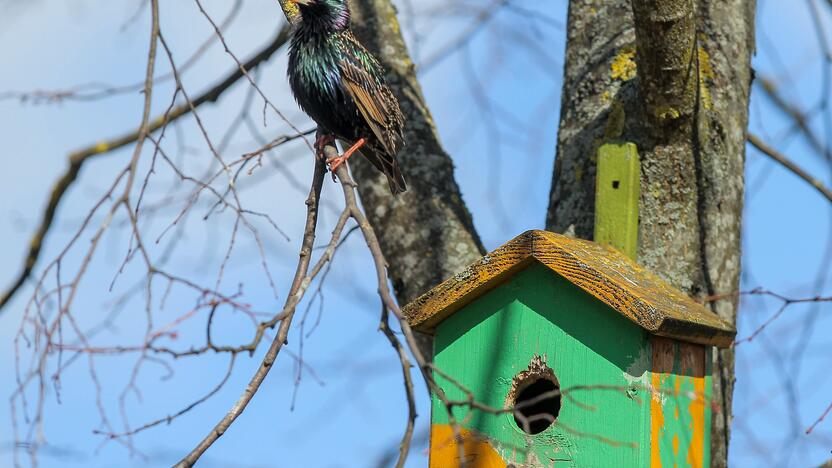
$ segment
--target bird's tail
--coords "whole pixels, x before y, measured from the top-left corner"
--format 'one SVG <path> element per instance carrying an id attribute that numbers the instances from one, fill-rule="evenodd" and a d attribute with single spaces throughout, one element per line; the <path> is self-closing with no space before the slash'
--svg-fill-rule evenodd
<path id="1" fill-rule="evenodd" d="M 400 169 L 396 156 L 388 153 L 384 148 L 378 147 L 373 147 L 369 148 L 363 148 L 359 151 L 381 172 L 387 177 L 389 187 L 392 194 L 397 195 L 407 190 L 407 185 L 404 177 Z"/>
<path id="2" fill-rule="evenodd" d="M 387 178 L 390 190 L 393 195 L 397 195 L 407 190 L 406 182 L 402 173 L 400 170 L 397 160 L 393 157 L 393 164 L 390 171 L 384 171 Z"/>

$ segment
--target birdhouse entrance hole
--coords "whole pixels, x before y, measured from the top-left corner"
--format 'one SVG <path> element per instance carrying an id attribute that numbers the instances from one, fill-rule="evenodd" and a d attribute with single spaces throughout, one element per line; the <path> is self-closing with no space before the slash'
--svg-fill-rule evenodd
<path id="1" fill-rule="evenodd" d="M 542 432 L 554 423 L 559 413 L 561 406 L 560 386 L 553 370 L 547 366 L 543 358 L 535 355 L 528 368 L 515 376 L 506 401 L 507 407 L 514 409 L 513 414 L 515 422 L 520 429 L 529 434 L 537 434 Z"/>

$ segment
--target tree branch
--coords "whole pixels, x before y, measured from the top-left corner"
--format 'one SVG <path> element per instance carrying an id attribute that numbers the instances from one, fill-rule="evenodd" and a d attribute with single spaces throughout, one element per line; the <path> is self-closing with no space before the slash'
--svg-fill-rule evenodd
<path id="1" fill-rule="evenodd" d="M 404 146 L 397 156 L 408 184 L 408 191 L 396 197 L 391 197 L 384 177 L 361 157 L 351 162 L 351 168 L 359 184 L 358 191 L 368 219 L 378 236 L 380 246 L 389 263 L 388 270 L 398 301 L 406 303 L 462 269 L 485 253 L 455 178 L 452 159 L 442 146 L 401 33 L 395 9 L 389 0 L 353 0 L 351 4 L 354 31 L 365 46 L 374 53 L 385 67 L 386 79 L 399 101 L 405 117 Z"/>
<path id="2" fill-rule="evenodd" d="M 69 189 L 77 179 L 84 164 L 90 159 L 113 151 L 134 143 L 139 139 L 141 133 L 138 129 L 115 138 L 103 141 L 71 153 L 68 158 L 69 166 L 66 171 L 53 186 L 50 196 L 40 222 L 29 243 L 29 247 L 21 272 L 13 281 L 11 285 L 0 297 L 0 313 L 31 275 L 34 267 L 39 258 L 45 238 L 52 226 L 57 209 Z M 223 93 L 244 76 L 244 71 L 238 68 L 208 90 L 190 101 L 174 107 L 164 115 L 151 120 L 148 133 L 154 132 L 174 121 L 191 113 L 193 109 L 209 102 L 216 102 Z M 260 51 L 242 65 L 245 70 L 251 70 L 266 61 L 287 42 L 290 36 L 290 26 L 286 23 L 278 32 L 272 41 Z"/>
<path id="3" fill-rule="evenodd" d="M 632 0 L 637 46 L 636 52 L 642 101 L 647 111 L 647 119 L 657 125 L 661 126 L 693 114 L 696 97 L 697 76 L 694 57 L 695 31 L 693 0 Z"/>
<path id="4" fill-rule="evenodd" d="M 321 189 L 326 171 L 324 161 L 316 157 L 316 161 L 310 193 L 307 199 L 307 216 L 297 269 L 284 306 L 281 313 L 283 317 L 275 337 L 261 364 L 242 394 L 230 410 L 192 451 L 179 462 L 176 467 L 190 467 L 194 465 L 206 450 L 218 440 L 237 418 L 241 415 L 256 393 L 271 369 L 280 351 L 287 340 L 292 321 L 297 305 L 302 298 L 312 278 L 308 274 L 315 237 L 317 223 Z"/>
<path id="5" fill-rule="evenodd" d="M 754 49 L 755 0 L 599 0 L 591 2 L 570 2 L 558 143 L 546 229 L 561 233 L 572 226 L 578 238 L 592 238 L 595 202 L 595 155 L 600 141 L 623 140 L 637 144 L 641 163 L 641 188 L 638 261 L 693 297 L 711 295 L 716 291 L 737 290 L 739 281 L 743 181 L 750 84 L 753 78 L 750 62 Z M 713 404 L 720 409 L 712 420 L 712 466 L 726 467 L 733 386 L 733 349 L 714 352 Z M 729 298 L 709 305 L 715 313 L 728 322 L 736 323 L 736 299 Z"/>
<path id="6" fill-rule="evenodd" d="M 784 155 L 765 143 L 758 137 L 752 134 L 748 134 L 748 142 L 759 151 L 772 159 L 802 179 L 810 185 L 829 201 L 832 202 L 832 190 L 824 186 L 822 182 L 795 164 Z"/>
<path id="7" fill-rule="evenodd" d="M 806 138 L 806 140 L 815 152 L 820 156 L 827 161 L 832 160 L 829 150 L 825 148 L 820 138 L 810 127 L 809 120 L 809 116 L 796 106 L 790 103 L 778 92 L 777 87 L 773 80 L 764 76 L 758 78 L 757 82 L 766 95 L 776 107 L 793 120 L 795 125 Z"/>

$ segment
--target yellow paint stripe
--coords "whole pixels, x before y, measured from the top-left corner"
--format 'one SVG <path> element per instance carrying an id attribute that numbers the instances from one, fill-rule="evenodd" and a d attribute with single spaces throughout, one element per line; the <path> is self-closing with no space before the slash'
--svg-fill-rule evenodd
<path id="1" fill-rule="evenodd" d="M 705 431 L 710 429 L 705 427 L 705 377 L 693 377 L 693 382 L 695 397 L 691 402 L 688 409 L 691 417 L 691 432 L 692 436 L 690 442 L 688 453 L 687 461 L 692 468 L 701 468 L 703 464 L 702 454 L 705 454 L 704 439 Z"/>
<path id="2" fill-rule="evenodd" d="M 663 383 L 667 376 L 656 372 L 652 373 L 651 383 L 653 390 L 651 398 L 651 441 L 650 446 L 651 454 L 651 468 L 661 468 L 662 466 L 660 446 L 661 434 L 664 429 L 665 421 L 663 402 L 663 396 L 660 391 Z"/>
<path id="3" fill-rule="evenodd" d="M 492 446 L 487 439 L 471 431 L 464 429 L 460 429 L 462 440 L 466 467 L 473 468 L 506 468 L 506 463 Z M 451 426 L 446 424 L 435 424 L 431 426 L 430 468 L 454 468 L 460 466 L 458 446 Z"/>

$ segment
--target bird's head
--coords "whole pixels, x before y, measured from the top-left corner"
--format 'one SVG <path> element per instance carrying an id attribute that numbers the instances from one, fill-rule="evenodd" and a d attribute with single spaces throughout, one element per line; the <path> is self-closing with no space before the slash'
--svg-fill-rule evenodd
<path id="1" fill-rule="evenodd" d="M 301 15 L 301 22 L 306 25 L 321 27 L 327 30 L 343 30 L 349 28 L 350 16 L 349 7 L 346 0 L 288 0 L 297 5 Z"/>

